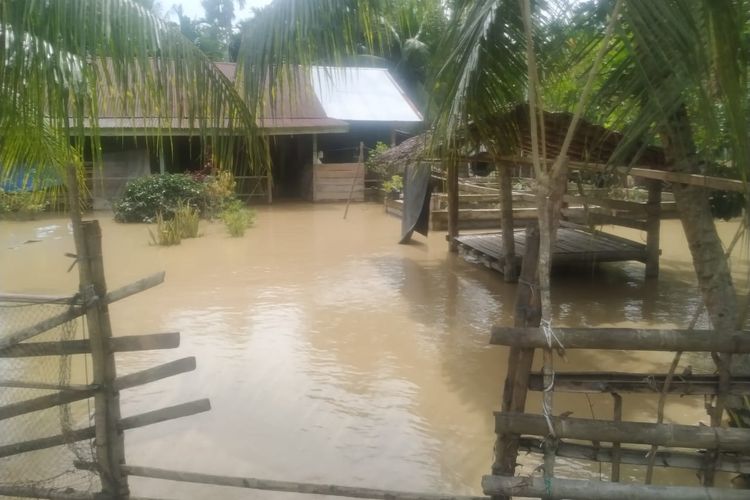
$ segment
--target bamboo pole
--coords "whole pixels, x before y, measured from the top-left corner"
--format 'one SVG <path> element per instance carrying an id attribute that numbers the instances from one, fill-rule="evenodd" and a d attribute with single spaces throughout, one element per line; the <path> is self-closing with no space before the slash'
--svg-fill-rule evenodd
<path id="1" fill-rule="evenodd" d="M 612 451 L 611 482 L 619 482 L 620 478 L 620 466 L 622 458 L 621 444 L 615 441 L 612 445 Z M 622 422 L 622 397 L 616 393 L 611 393 L 614 400 L 613 419 L 616 422 Z"/>
<path id="2" fill-rule="evenodd" d="M 517 282 L 517 269 L 515 255 L 514 226 L 513 215 L 512 182 L 509 169 L 505 168 L 498 169 L 500 192 L 501 216 L 501 221 L 503 248 L 503 273 L 505 282 Z"/>
<path id="3" fill-rule="evenodd" d="M 603 349 L 626 350 L 660 351 L 715 352 L 750 353 L 750 332 L 739 331 L 731 332 L 718 332 L 710 330 L 644 329 L 612 328 L 556 328 L 555 333 L 566 349 Z M 525 348 L 539 348 L 547 345 L 545 336 L 540 329 L 495 326 L 492 330 L 491 344 L 515 346 Z"/>
<path id="4" fill-rule="evenodd" d="M 590 441 L 617 442 L 697 449 L 718 449 L 723 451 L 750 452 L 750 429 L 702 427 L 676 424 L 657 424 L 637 422 L 616 422 L 566 417 L 549 417 L 557 437 Z M 548 432 L 548 425 L 544 416 L 518 413 L 506 413 L 496 412 L 495 417 L 497 433 L 510 433 L 546 436 Z"/>
<path id="5" fill-rule="evenodd" d="M 57 327 L 84 315 L 86 312 L 85 308 L 79 307 L 71 307 L 66 311 L 49 318 L 4 337 L 0 341 L 0 350 L 17 345 L 21 342 L 28 340 L 41 334 L 53 328 Z"/>
<path id="6" fill-rule="evenodd" d="M 274 480 L 246 477 L 226 476 L 169 470 L 150 467 L 128 465 L 123 467 L 130 476 L 203 484 L 261 490 L 357 498 L 388 500 L 486 500 L 486 497 L 443 494 L 422 493 L 336 485 Z"/>
<path id="7" fill-rule="evenodd" d="M 114 381 L 114 389 L 118 390 L 135 387 L 173 376 L 191 371 L 196 368 L 196 357 L 187 357 L 181 359 L 137 372 L 119 377 Z"/>
<path id="8" fill-rule="evenodd" d="M 196 414 L 210 410 L 210 402 L 206 399 L 202 399 L 128 417 L 123 419 L 117 424 L 119 432 Z M 96 426 L 73 430 L 64 434 L 57 435 L 0 446 L 0 458 L 3 458 L 23 453 L 64 445 L 70 443 L 94 438 L 96 434 Z"/>
<path id="9" fill-rule="evenodd" d="M 534 226 L 528 226 L 526 230 L 526 245 L 516 298 L 514 323 L 518 326 L 523 327 L 539 325 L 541 310 L 539 294 L 536 290 L 539 243 L 539 230 Z M 534 349 L 523 349 L 511 347 L 508 357 L 508 369 L 504 387 L 502 403 L 502 411 L 511 412 L 524 412 L 528 391 L 529 378 L 534 356 Z M 495 447 L 495 458 L 492 467 L 493 474 L 514 474 L 518 452 L 518 435 L 507 433 L 497 435 Z"/>
<path id="10" fill-rule="evenodd" d="M 605 463 L 614 463 L 615 447 L 595 446 L 566 442 L 560 442 L 556 453 L 559 457 Z M 705 468 L 705 452 L 690 452 L 668 451 L 661 450 L 656 452 L 655 466 L 662 467 L 687 469 L 699 471 Z M 717 466 L 718 471 L 733 473 L 750 473 L 750 457 L 740 455 L 733 453 L 723 453 L 718 455 Z M 648 465 L 647 449 L 631 447 L 620 447 L 620 460 L 622 464 L 644 466 Z M 523 437 L 519 441 L 519 450 L 532 453 L 542 453 L 543 439 Z"/>
<path id="11" fill-rule="evenodd" d="M 33 412 L 51 408 L 87 399 L 94 396 L 98 390 L 92 389 L 77 391 L 63 391 L 53 394 L 39 397 L 7 405 L 0 407 L 0 421 Z"/>
<path id="12" fill-rule="evenodd" d="M 146 290 L 161 284 L 164 280 L 165 276 L 165 272 L 162 271 L 151 275 L 119 288 L 106 294 L 104 301 L 106 304 L 110 304 Z"/>
<path id="13" fill-rule="evenodd" d="M 108 306 L 103 303 L 98 303 L 88 309 L 86 315 L 91 347 L 93 382 L 100 388 L 94 396 L 95 449 L 99 468 L 103 494 L 116 498 L 127 498 L 129 491 L 126 477 L 121 468 L 125 461 L 124 446 L 124 437 L 117 427 L 120 416 L 119 394 L 113 387 L 116 375 L 114 354 L 109 345 L 112 334 Z M 81 239 L 85 252 L 82 256 L 79 248 L 78 262 L 82 291 L 92 284 L 97 297 L 105 297 L 107 293 L 102 254 L 101 233 L 98 221 L 81 222 Z"/>
<path id="14" fill-rule="evenodd" d="M 0 350 L 0 358 L 71 355 L 76 354 L 87 354 L 91 352 L 91 344 L 89 340 L 73 340 L 69 341 L 22 343 Z M 114 353 L 121 352 L 129 352 L 151 350 L 169 349 L 178 347 L 180 342 L 179 332 L 115 337 L 110 339 L 110 351 Z"/>
<path id="15" fill-rule="evenodd" d="M 458 246 L 456 239 L 459 235 L 459 231 L 458 227 L 459 221 L 459 194 L 458 171 L 458 166 L 455 159 L 451 159 L 448 164 L 447 179 L 448 203 L 448 232 L 449 250 L 454 253 L 458 251 Z"/>
<path id="16" fill-rule="evenodd" d="M 616 499 L 643 500 L 698 500 L 702 499 L 713 500 L 747 500 L 747 492 L 739 490 L 697 487 L 673 486 L 652 486 L 594 481 L 562 479 L 552 478 L 548 481 L 538 478 L 522 477 L 483 476 L 482 485 L 485 494 L 498 494 L 525 497 L 544 497 L 554 499 L 598 500 L 607 498 Z"/>
<path id="17" fill-rule="evenodd" d="M 630 373 L 610 372 L 567 372 L 556 373 L 555 386 L 556 391 L 578 393 L 636 393 L 657 394 L 662 390 L 667 374 Z M 719 390 L 720 375 L 686 374 L 676 376 L 669 386 L 669 393 L 683 395 L 715 395 Z M 734 377 L 727 388 L 728 394 L 739 395 L 750 395 L 750 377 Z M 529 390 L 536 391 L 543 390 L 542 374 L 534 373 L 530 375 Z"/>
<path id="18" fill-rule="evenodd" d="M 661 185 L 661 181 L 649 181 L 648 186 L 647 217 L 646 226 L 647 237 L 646 241 L 647 257 L 645 274 L 646 278 L 657 278 L 659 274 L 660 242 L 661 197 L 662 190 Z"/>

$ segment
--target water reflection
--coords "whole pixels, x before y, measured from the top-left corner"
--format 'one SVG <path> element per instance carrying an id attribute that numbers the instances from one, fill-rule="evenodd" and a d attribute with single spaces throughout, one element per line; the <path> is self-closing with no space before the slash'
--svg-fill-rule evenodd
<path id="1" fill-rule="evenodd" d="M 118 335 L 180 330 L 183 339 L 179 350 L 119 355 L 119 372 L 127 373 L 184 356 L 197 356 L 198 370 L 123 393 L 124 416 L 202 397 L 211 398 L 212 412 L 127 433 L 128 462 L 203 472 L 405 489 L 479 493 L 479 479 L 490 467 L 494 439 L 492 413 L 499 405 L 508 351 L 487 344 L 492 324 L 512 325 L 515 286 L 504 283 L 501 276 L 447 253 L 443 233 L 409 245 L 396 245 L 400 221 L 385 216 L 380 205 L 355 205 L 344 221 L 342 205 L 299 205 L 260 208 L 257 225 L 242 239 L 228 238 L 219 224 L 202 224 L 203 237 L 172 248 L 149 247 L 145 225 L 120 225 L 102 219 L 108 282 L 114 288 L 161 269 L 167 270 L 166 284 L 111 307 L 115 331 Z M 556 325 L 682 327 L 700 301 L 685 248 L 671 235 L 680 229 L 672 222 L 664 224 L 665 244 L 661 280 L 644 281 L 642 264 L 603 264 L 595 268 L 568 268 L 555 273 L 552 290 Z M 75 277 L 66 273 L 73 244 L 62 220 L 51 223 L 0 223 L 0 286 L 20 292 L 65 292 L 75 288 Z M 670 354 L 578 351 L 557 362 L 558 370 L 666 370 Z M 218 495 L 215 489 L 132 478 L 133 492 L 142 495 L 179 498 L 205 498 Z M 556 409 L 584 417 L 608 418 L 613 410 L 610 396 L 556 395 Z M 701 400 L 681 398 L 669 405 L 667 418 L 694 423 L 704 417 Z M 625 400 L 625 419 L 653 420 L 656 397 L 639 397 Z M 599 476 L 599 468 L 560 460 L 561 474 Z M 221 498 L 294 498 L 290 496 L 224 489 Z M 8 249 L 38 235 L 45 226 L 43 239 L 19 252 Z M 523 456 L 524 472 L 532 472 L 539 457 Z M 530 408 L 539 408 L 539 396 L 532 394 Z M 624 476 L 641 474 L 637 469 L 627 469 Z M 676 480 L 662 475 L 661 482 Z"/>

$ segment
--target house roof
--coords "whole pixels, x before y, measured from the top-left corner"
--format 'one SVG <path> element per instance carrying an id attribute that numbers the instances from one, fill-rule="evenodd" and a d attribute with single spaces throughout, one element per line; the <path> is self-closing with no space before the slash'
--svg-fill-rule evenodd
<path id="1" fill-rule="evenodd" d="M 384 122 L 397 124 L 422 121 L 421 115 L 386 70 L 381 68 L 345 68 L 317 67 L 298 68 L 294 85 L 284 85 L 274 89 L 272 99 L 269 91 L 264 103 L 262 115 L 258 120 L 258 124 L 267 135 L 277 135 L 348 132 L 350 122 Z M 157 129 L 160 123 L 171 128 L 173 134 L 187 133 L 189 129 L 187 120 L 176 116 L 170 119 L 160 119 L 143 110 L 138 106 L 126 116 L 118 110 L 117 100 L 104 97 L 100 105 L 99 127 L 105 135 L 107 130 L 140 129 Z M 232 82 L 236 82 L 237 68 L 235 63 L 219 62 L 215 65 Z"/>
<path id="2" fill-rule="evenodd" d="M 422 122 L 422 116 L 392 77 L 386 68 L 338 67 L 314 66 L 310 68 L 310 77 L 315 94 L 328 117 L 348 121 L 365 121 L 411 123 Z"/>
<path id="3" fill-rule="evenodd" d="M 567 154 L 568 159 L 575 161 L 607 164 L 611 161 L 613 153 L 623 145 L 623 134 L 589 122 L 580 120 Z M 527 105 L 518 105 L 509 112 L 499 114 L 492 125 L 495 132 L 490 132 L 493 136 L 503 138 L 496 144 L 499 154 L 514 157 L 528 157 L 531 153 L 531 138 Z M 441 145 L 432 143 L 432 133 L 426 132 L 409 139 L 377 156 L 373 161 L 381 165 L 389 164 L 400 169 L 411 163 L 432 159 L 435 155 L 430 149 Z M 572 118 L 570 113 L 544 111 L 545 149 L 548 159 L 554 159 L 559 153 Z M 638 163 L 661 167 L 665 164 L 664 153 L 661 147 L 633 143 L 628 149 L 630 153 L 618 158 L 618 163 L 628 164 L 636 155 Z M 491 161 L 489 153 L 483 152 L 473 157 L 476 159 Z M 474 126 L 468 126 L 470 135 L 479 135 Z M 476 146 L 476 141 L 469 139 L 472 148 Z"/>

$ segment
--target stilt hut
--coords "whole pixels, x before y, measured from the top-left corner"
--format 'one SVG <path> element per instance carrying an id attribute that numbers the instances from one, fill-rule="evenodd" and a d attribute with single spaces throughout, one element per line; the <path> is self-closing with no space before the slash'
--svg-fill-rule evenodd
<path id="1" fill-rule="evenodd" d="M 626 143 L 621 133 L 581 120 L 568 152 L 569 181 L 556 245 L 553 252 L 553 265 L 578 262 L 640 261 L 644 263 L 646 277 L 657 277 L 659 270 L 659 241 L 660 219 L 674 215 L 674 205 L 669 193 L 662 194 L 664 183 L 677 182 L 728 191 L 743 191 L 742 181 L 706 176 L 681 174 L 669 171 L 661 148 L 637 143 Z M 430 152 L 432 142 L 429 133 L 414 137 L 381 155 L 378 161 L 403 169 L 407 165 L 431 165 L 435 176 L 443 179 L 447 193 L 447 210 L 441 210 L 440 203 L 433 200 L 433 230 L 438 216 L 446 215 L 450 251 L 461 251 L 472 255 L 486 266 L 504 273 L 506 280 L 515 281 L 524 249 L 524 231 L 516 228 L 536 219 L 535 194 L 528 189 L 522 189 L 523 178 L 531 173 L 530 145 L 531 141 L 527 106 L 521 105 L 498 117 L 491 131 L 468 127 L 457 159 L 447 162 Z M 551 162 L 558 155 L 572 117 L 569 113 L 544 112 L 544 157 Z M 645 233 L 645 244 L 596 230 L 596 226 L 607 224 L 639 230 Z M 485 233 L 459 234 L 460 226 L 474 229 L 494 227 L 501 230 Z M 493 208 L 476 208 L 478 202 L 492 200 Z M 480 176 L 484 182 L 471 182 Z"/>

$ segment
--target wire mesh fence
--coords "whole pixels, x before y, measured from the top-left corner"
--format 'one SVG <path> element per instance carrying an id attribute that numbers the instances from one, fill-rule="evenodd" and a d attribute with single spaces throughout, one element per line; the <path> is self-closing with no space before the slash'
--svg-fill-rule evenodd
<path id="1" fill-rule="evenodd" d="M 79 491 L 100 491 L 98 476 L 94 472 L 75 469 L 75 461 L 93 462 L 93 439 L 75 442 L 70 437 L 70 430 L 92 426 L 93 402 L 89 399 L 5 418 L 8 414 L 0 416 L 0 486 L 33 486 L 49 488 L 73 488 Z M 86 354 L 58 356 L 0 357 L 0 410 L 22 402 L 57 393 L 62 389 L 90 384 L 90 360 Z M 17 300 L 9 301 L 0 297 L 0 339 L 6 338 L 14 333 L 65 312 L 71 305 L 60 301 Z M 86 338 L 85 317 L 79 317 L 34 338 L 33 342 L 59 342 Z M 63 445 L 12 455 L 14 444 L 60 435 L 65 436 Z"/>

